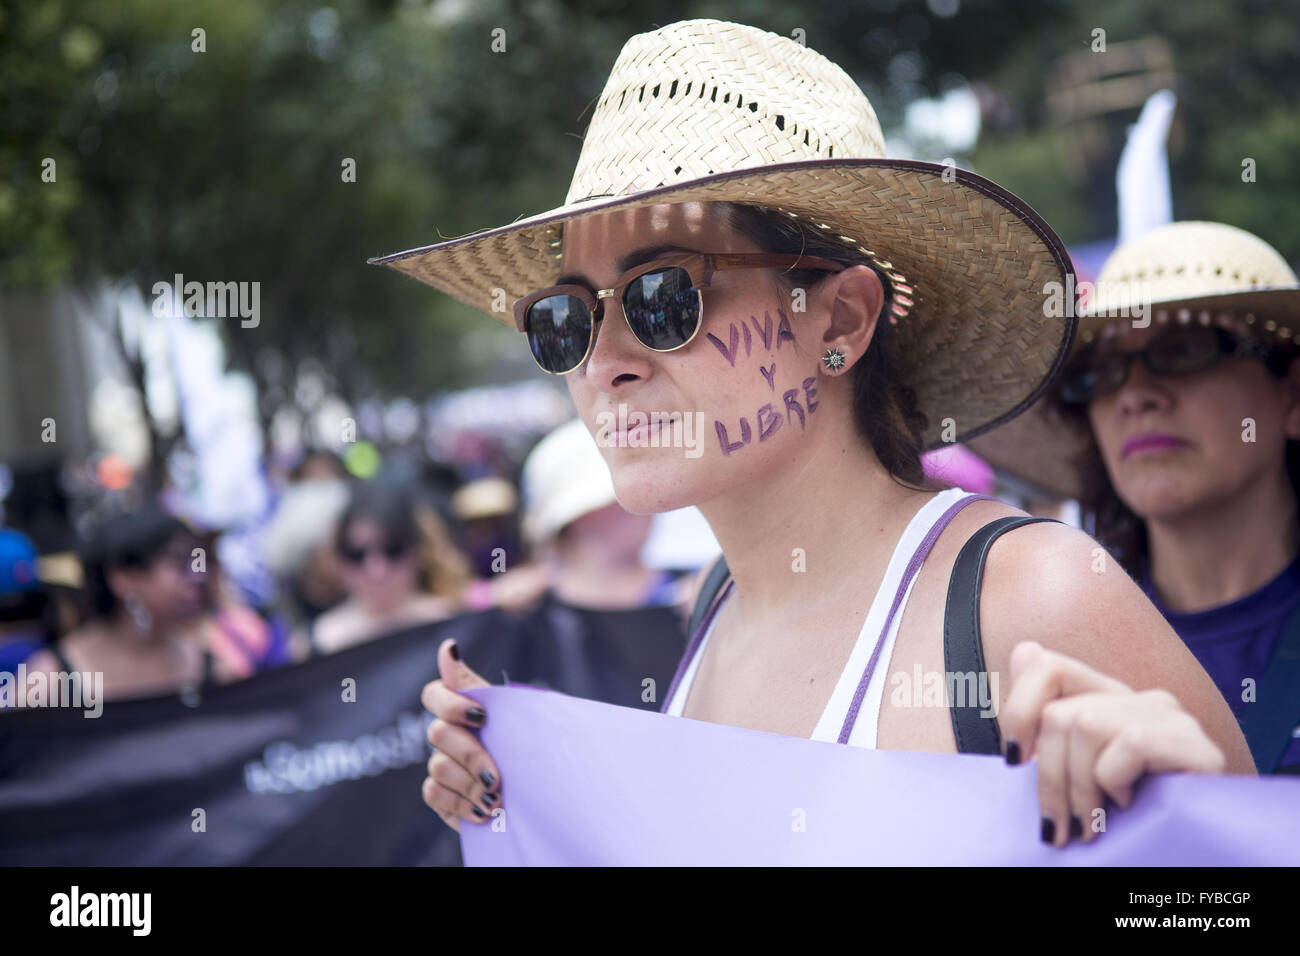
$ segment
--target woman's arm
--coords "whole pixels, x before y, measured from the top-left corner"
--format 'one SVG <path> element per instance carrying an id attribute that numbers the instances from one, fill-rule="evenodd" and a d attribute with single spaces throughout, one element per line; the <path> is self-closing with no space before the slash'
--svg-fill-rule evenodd
<path id="1" fill-rule="evenodd" d="M 1208 674 L 1139 588 L 1104 549 L 1082 531 L 1055 524 L 1037 524 L 1004 535 L 990 550 L 981 597 L 980 618 L 987 667 L 1001 676 L 999 718 L 1004 740 L 1017 743 L 1021 759 L 1039 757 L 1039 789 L 1045 817 L 1044 840 L 1064 844 L 1074 812 L 1099 805 L 1102 791 L 1124 806 L 1131 797 L 1131 784 L 1144 773 L 1169 770 L 1255 774 L 1253 760 L 1233 714 Z"/>

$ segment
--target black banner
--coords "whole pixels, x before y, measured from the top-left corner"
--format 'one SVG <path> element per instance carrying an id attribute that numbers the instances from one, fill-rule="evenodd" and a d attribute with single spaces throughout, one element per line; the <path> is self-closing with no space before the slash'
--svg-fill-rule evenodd
<path id="1" fill-rule="evenodd" d="M 86 718 L 80 709 L 40 709 L 0 712 L 0 865 L 460 865 L 459 838 L 421 801 L 420 788 L 431 749 L 425 735 L 431 717 L 420 705 L 420 690 L 437 675 L 436 648 L 453 636 L 470 666 L 492 682 L 533 683 L 611 703 L 657 710 L 684 648 L 680 622 L 667 607 L 595 613 L 548 600 L 523 619 L 492 610 L 402 632 L 302 664 L 271 670 L 235 684 L 211 688 L 193 708 L 176 696 L 106 703 L 99 718 Z"/>

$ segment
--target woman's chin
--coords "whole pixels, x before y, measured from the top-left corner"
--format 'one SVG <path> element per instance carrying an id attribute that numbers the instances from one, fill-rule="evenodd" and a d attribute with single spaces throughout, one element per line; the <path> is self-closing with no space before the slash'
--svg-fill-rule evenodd
<path id="1" fill-rule="evenodd" d="M 1189 475 L 1165 474 L 1144 474 L 1125 482 L 1120 496 L 1133 512 L 1146 520 L 1169 520 L 1196 506 L 1206 496 L 1206 491 L 1196 487 L 1194 482 L 1189 481 Z"/>
<path id="2" fill-rule="evenodd" d="M 620 505 L 629 513 L 639 515 L 658 514 L 694 504 L 700 497 L 693 492 L 691 484 L 674 474 L 668 474 L 663 467 L 641 467 L 635 464 L 625 464 L 612 472 L 615 495 Z"/>

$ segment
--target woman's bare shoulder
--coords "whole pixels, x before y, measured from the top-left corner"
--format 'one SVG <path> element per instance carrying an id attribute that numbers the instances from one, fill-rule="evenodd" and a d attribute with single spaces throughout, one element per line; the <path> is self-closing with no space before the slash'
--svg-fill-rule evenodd
<path id="1" fill-rule="evenodd" d="M 444 620 L 454 616 L 458 613 L 458 609 L 452 601 L 444 596 L 429 594 L 421 597 L 415 604 L 413 608 L 413 617 L 416 622 L 434 622 Z"/>
<path id="2" fill-rule="evenodd" d="M 91 669 L 110 648 L 106 646 L 111 640 L 102 625 L 94 621 L 90 621 L 60 637 L 57 641 L 58 650 L 72 667 Z M 62 662 L 52 649 L 44 649 L 27 662 L 29 670 L 34 669 L 37 658 L 44 664 L 48 665 L 44 669 L 55 672 L 62 668 Z"/>
<path id="3" fill-rule="evenodd" d="M 27 673 L 55 673 L 62 669 L 58 659 L 50 649 L 41 649 L 33 654 L 24 661 Z"/>
<path id="4" fill-rule="evenodd" d="M 1161 688 L 1171 692 L 1225 752 L 1231 766 L 1245 767 L 1250 757 L 1227 703 L 1198 661 L 1133 579 L 1095 539 L 1078 529 L 1059 523 L 1036 523 L 1002 535 L 989 550 L 980 598 L 980 627 L 987 669 L 1005 676 L 1010 687 L 1010 656 L 1016 645 L 1031 640 L 1122 681 L 1135 690 Z"/>
<path id="5" fill-rule="evenodd" d="M 1031 639 L 1094 665 L 1115 660 L 1115 650 L 1137 658 L 1149 657 L 1164 645 L 1175 645 L 1190 658 L 1189 653 L 1142 591 L 1106 549 L 1085 532 L 1060 522 L 1044 522 L 1023 526 L 1001 536 L 988 550 L 980 599 L 982 628 L 987 646 L 1008 637 L 1014 640 Z M 1151 635 L 1145 651 L 1139 636 Z"/>
<path id="6" fill-rule="evenodd" d="M 342 632 L 356 627 L 361 621 L 362 616 L 359 609 L 351 599 L 347 599 L 317 616 L 315 624 L 315 633 L 318 643 L 323 646 L 334 639 Z"/>

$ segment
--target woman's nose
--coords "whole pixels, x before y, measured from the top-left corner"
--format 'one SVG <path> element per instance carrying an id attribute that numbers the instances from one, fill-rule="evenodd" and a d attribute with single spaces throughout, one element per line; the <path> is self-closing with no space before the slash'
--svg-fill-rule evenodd
<path id="1" fill-rule="evenodd" d="M 653 365 L 651 352 L 636 339 L 625 316 L 622 302 L 615 297 L 601 299 L 603 306 L 603 318 L 597 322 L 595 330 L 596 338 L 584 372 L 589 382 L 601 390 L 610 391 L 617 389 L 626 383 L 650 377 Z"/>
<path id="2" fill-rule="evenodd" d="M 1143 361 L 1139 357 L 1130 364 L 1128 378 L 1120 389 L 1119 398 L 1122 410 L 1131 414 L 1147 410 L 1165 403 L 1170 399 L 1170 392 L 1167 382 L 1151 374 Z"/>

